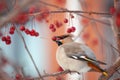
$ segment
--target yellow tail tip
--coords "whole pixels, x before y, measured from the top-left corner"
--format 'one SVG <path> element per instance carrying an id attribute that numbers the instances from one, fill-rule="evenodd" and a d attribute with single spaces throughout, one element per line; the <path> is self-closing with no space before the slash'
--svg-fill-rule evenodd
<path id="1" fill-rule="evenodd" d="M 108 75 L 108 73 L 107 72 L 103 72 L 103 75 L 107 77 Z"/>

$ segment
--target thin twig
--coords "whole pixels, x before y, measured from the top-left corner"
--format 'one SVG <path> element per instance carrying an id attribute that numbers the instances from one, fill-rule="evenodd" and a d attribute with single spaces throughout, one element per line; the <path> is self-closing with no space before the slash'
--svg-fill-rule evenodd
<path id="1" fill-rule="evenodd" d="M 43 78 L 51 77 L 54 77 L 66 74 L 71 73 L 69 74 L 74 73 L 79 73 L 75 71 L 66 70 L 64 71 L 59 72 L 48 74 L 49 73 L 45 73 L 45 75 L 40 76 Z M 36 78 L 29 79 L 29 80 L 33 80 L 40 79 L 40 77 L 36 77 Z M 23 80 L 25 80 L 24 78 Z"/>
<path id="2" fill-rule="evenodd" d="M 48 11 L 48 13 L 67 13 L 65 12 L 72 13 L 83 13 L 90 14 L 103 15 L 112 15 L 110 13 L 106 13 L 98 12 L 91 12 L 93 11 L 89 12 L 85 11 L 73 10 L 61 10 L 57 11 Z M 31 15 L 35 15 L 33 16 L 41 14 L 41 12 L 35 12 L 37 13 L 28 14 Z"/>
<path id="3" fill-rule="evenodd" d="M 114 65 L 107 69 L 108 75 L 109 76 L 105 77 L 102 75 L 101 76 L 99 79 L 100 80 L 106 80 L 110 79 L 112 75 L 116 72 L 116 70 L 120 69 L 120 60 L 118 60 Z"/>
<path id="4" fill-rule="evenodd" d="M 31 59 L 36 70 L 39 76 L 42 80 L 44 80 L 41 75 L 38 68 L 37 67 L 37 66 L 29 50 L 26 44 L 26 42 L 24 38 L 21 33 L 21 31 L 20 33 L 17 27 L 16 30 L 18 34 L 21 38 L 24 44 L 24 46 L 26 50 L 28 53 L 28 54 Z"/>

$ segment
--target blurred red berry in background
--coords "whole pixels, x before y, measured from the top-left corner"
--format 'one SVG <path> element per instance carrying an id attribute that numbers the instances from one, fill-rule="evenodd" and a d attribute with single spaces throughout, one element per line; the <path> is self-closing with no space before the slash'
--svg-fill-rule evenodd
<path id="1" fill-rule="evenodd" d="M 98 45 L 99 42 L 97 38 L 94 38 L 91 43 L 92 43 L 93 47 L 94 46 Z"/>
<path id="2" fill-rule="evenodd" d="M 24 12 L 23 13 L 19 13 L 18 15 L 13 18 L 12 22 L 19 24 L 26 24 L 24 23 L 28 22 L 29 18 L 28 14 Z"/>
<path id="3" fill-rule="evenodd" d="M 113 15 L 116 11 L 117 10 L 113 7 L 110 8 L 110 13 Z"/>

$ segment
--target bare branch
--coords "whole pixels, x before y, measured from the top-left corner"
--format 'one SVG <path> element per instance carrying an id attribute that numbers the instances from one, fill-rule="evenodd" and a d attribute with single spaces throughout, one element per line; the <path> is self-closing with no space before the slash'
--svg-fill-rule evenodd
<path id="1" fill-rule="evenodd" d="M 62 10 L 58 11 L 48 11 L 48 13 L 64 13 L 68 12 L 69 13 L 81 13 L 90 14 L 103 15 L 112 15 L 110 13 L 106 13 L 98 12 L 89 12 L 85 11 L 73 10 Z M 41 14 L 41 12 L 37 12 L 29 15 L 35 15 L 33 16 Z"/>
<path id="2" fill-rule="evenodd" d="M 46 73 L 44 73 L 46 74 L 41 77 L 43 78 L 52 77 L 56 77 L 62 75 L 70 73 L 70 74 L 73 73 L 79 73 L 75 71 L 66 70 L 64 71 L 58 72 L 50 74 Z M 37 80 L 42 78 L 38 77 L 35 77 L 37 78 L 30 79 L 28 80 L 35 80 L 38 79 Z M 24 78 L 23 80 L 25 80 Z"/>
<path id="3" fill-rule="evenodd" d="M 42 80 L 44 80 L 41 75 L 38 68 L 37 67 L 37 66 L 29 50 L 26 44 L 26 42 L 24 38 L 21 33 L 21 31 L 20 33 L 17 27 L 16 30 L 18 34 L 21 38 L 24 44 L 24 46 L 26 50 L 28 53 L 28 54 L 31 59 L 36 70 L 39 76 Z"/>
<path id="4" fill-rule="evenodd" d="M 110 79 L 112 75 L 116 72 L 116 70 L 120 69 L 120 59 L 118 60 L 117 61 L 114 65 L 113 63 L 113 67 L 112 65 L 111 67 L 107 69 L 108 76 L 106 78 L 103 74 L 99 79 L 100 80 L 106 80 Z"/>

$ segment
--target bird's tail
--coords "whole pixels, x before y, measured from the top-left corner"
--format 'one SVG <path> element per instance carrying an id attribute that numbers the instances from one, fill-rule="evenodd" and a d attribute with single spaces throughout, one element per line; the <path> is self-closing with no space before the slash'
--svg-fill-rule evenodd
<path id="1" fill-rule="evenodd" d="M 109 74 L 105 71 L 103 71 L 102 74 L 107 77 L 108 75 Z"/>

